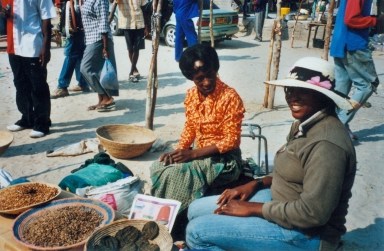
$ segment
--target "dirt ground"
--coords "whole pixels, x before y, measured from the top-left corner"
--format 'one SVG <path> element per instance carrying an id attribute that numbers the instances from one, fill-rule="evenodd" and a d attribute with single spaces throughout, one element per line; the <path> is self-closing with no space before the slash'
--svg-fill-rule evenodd
<path id="1" fill-rule="evenodd" d="M 120 90 L 120 96 L 116 98 L 117 110 L 107 113 L 87 110 L 87 106 L 97 103 L 97 95 L 93 93 L 70 93 L 69 97 L 52 100 L 51 118 L 53 123 L 50 134 L 40 139 L 33 139 L 28 136 L 30 129 L 13 133 L 14 140 L 11 146 L 0 158 L 0 167 L 10 173 L 14 179 L 23 177 L 33 181 L 42 181 L 57 184 L 74 169 L 80 166 L 84 161 L 93 157 L 95 152 L 73 157 L 46 157 L 45 152 L 54 148 L 78 142 L 84 139 L 96 137 L 95 128 L 107 124 L 129 124 L 145 126 L 146 85 L 147 79 L 143 79 L 136 83 L 127 82 L 130 65 L 124 37 L 114 37 L 114 41 Z M 346 225 L 349 232 L 342 238 L 345 242 L 345 250 L 384 250 L 384 191 L 382 182 L 384 153 L 384 86 L 380 85 L 377 93 L 370 98 L 372 108 L 362 108 L 350 125 L 359 140 L 354 142 L 358 159 L 358 169 Z M 266 66 L 269 50 L 269 39 L 259 43 L 252 40 L 253 36 L 246 36 L 242 33 L 237 33 L 238 38 L 218 44 L 216 48 L 219 55 L 221 67 L 218 74 L 223 81 L 237 90 L 245 103 L 246 111 L 244 122 L 259 124 L 262 128 L 262 134 L 268 139 L 268 151 L 272 159 L 275 152 L 283 144 L 293 119 L 283 97 L 283 90 L 279 87 L 276 92 L 274 108 L 270 110 L 262 107 L 265 87 L 263 81 L 266 77 Z M 158 58 L 159 85 L 154 122 L 154 132 L 165 142 L 173 144 L 177 142 L 185 119 L 183 104 L 186 90 L 194 85 L 183 77 L 174 58 L 174 51 L 161 42 Z M 15 102 L 15 89 L 13 85 L 13 77 L 6 53 L 1 52 L 0 57 L 0 92 L 3 96 L 0 100 L 0 130 L 6 130 L 6 126 L 15 123 L 20 117 Z M 307 56 L 321 57 L 322 50 L 312 48 L 306 49 L 304 41 L 295 41 L 294 48 L 290 48 L 290 41 L 285 40 L 283 44 L 280 61 L 279 78 L 284 78 L 290 67 L 297 59 Z M 148 152 L 138 157 L 127 160 L 115 159 L 116 162 L 122 162 L 146 183 L 145 187 L 147 192 L 150 185 L 149 168 L 151 162 L 158 158 L 161 152 Z M 48 65 L 48 81 L 51 92 L 55 91 L 64 58 L 63 49 L 52 44 L 52 59 Z M 146 40 L 146 49 L 140 52 L 138 68 L 142 76 L 147 76 L 152 55 L 150 40 Z M 256 155 L 257 142 L 244 137 L 241 146 L 244 158 Z M 381 82 L 384 83 L 384 52 L 373 52 L 374 58 Z M 71 86 L 76 84 L 74 77 Z"/>

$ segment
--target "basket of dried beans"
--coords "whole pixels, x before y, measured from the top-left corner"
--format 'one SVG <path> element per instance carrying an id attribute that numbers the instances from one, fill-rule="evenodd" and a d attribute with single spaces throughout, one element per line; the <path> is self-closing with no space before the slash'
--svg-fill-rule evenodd
<path id="1" fill-rule="evenodd" d="M 56 200 L 40 207 L 34 208 L 19 215 L 15 220 L 12 229 L 13 235 L 17 242 L 26 247 L 33 250 L 65 250 L 82 246 L 95 230 L 113 221 L 115 216 L 114 210 L 107 204 L 96 199 L 80 198 L 71 198 Z"/>
<path id="2" fill-rule="evenodd" d="M 50 201 L 56 198 L 61 192 L 61 188 L 56 185 L 38 182 L 27 182 L 6 187 L 0 190 L 0 213 L 9 214 L 19 214 L 31 208 L 31 207 L 35 207 Z"/>

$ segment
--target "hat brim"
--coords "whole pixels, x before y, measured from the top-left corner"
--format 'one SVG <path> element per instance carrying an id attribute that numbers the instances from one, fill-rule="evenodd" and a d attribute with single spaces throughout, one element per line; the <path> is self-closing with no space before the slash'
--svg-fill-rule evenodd
<path id="1" fill-rule="evenodd" d="M 306 88 L 314 90 L 324 94 L 325 95 L 334 101 L 337 106 L 341 109 L 345 110 L 349 110 L 354 109 L 352 105 L 347 99 L 342 97 L 336 93 L 332 91 L 319 86 L 318 86 L 305 82 L 295 79 L 281 79 L 283 80 L 266 81 L 263 83 L 267 84 L 284 87 L 286 86 L 291 87 L 295 87 Z"/>

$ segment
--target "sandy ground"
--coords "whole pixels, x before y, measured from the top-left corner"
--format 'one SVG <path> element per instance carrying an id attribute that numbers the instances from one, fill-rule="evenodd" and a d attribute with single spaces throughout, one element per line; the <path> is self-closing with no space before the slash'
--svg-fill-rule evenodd
<path id="1" fill-rule="evenodd" d="M 145 126 L 146 78 L 135 84 L 127 81 L 130 67 L 124 37 L 114 37 L 120 92 L 120 96 L 116 98 L 117 110 L 109 113 L 100 113 L 96 111 L 87 111 L 87 106 L 97 103 L 97 95 L 93 93 L 71 93 L 69 97 L 52 100 L 52 109 L 51 118 L 53 123 L 50 134 L 40 139 L 33 139 L 28 136 L 30 129 L 13 133 L 14 141 L 4 155 L 0 157 L 0 168 L 6 170 L 15 178 L 23 177 L 33 181 L 42 181 L 56 184 L 72 170 L 80 166 L 85 160 L 94 157 L 94 152 L 74 157 L 46 157 L 44 152 L 56 147 L 78 142 L 83 139 L 96 137 L 95 129 L 102 125 L 114 123 L 130 124 Z M 346 225 L 349 231 L 343 238 L 346 250 L 384 250 L 384 191 L 382 183 L 383 170 L 384 130 L 384 86 L 380 85 L 377 93 L 371 97 L 372 108 L 361 109 L 351 124 L 351 128 L 361 140 L 354 142 L 358 159 L 358 169 Z M 244 101 L 247 110 L 244 122 L 259 124 L 262 128 L 262 133 L 268 140 L 268 151 L 272 155 L 285 141 L 285 137 L 293 120 L 283 97 L 283 90 L 279 87 L 276 92 L 274 109 L 270 110 L 262 107 L 265 86 L 262 82 L 265 78 L 269 47 L 268 39 L 259 44 L 252 40 L 253 35 L 244 37 L 244 33 L 238 33 L 238 38 L 218 44 L 216 48 L 219 55 L 221 66 L 219 73 L 222 80 L 237 90 Z M 155 131 L 164 142 L 176 143 L 178 139 L 185 119 L 183 105 L 186 90 L 194 85 L 183 77 L 174 58 L 174 51 L 161 42 L 158 59 L 159 87 L 154 121 Z M 13 85 L 13 77 L 6 53 L 0 53 L 0 92 L 3 96 L 0 100 L 0 130 L 6 130 L 6 126 L 15 123 L 20 116 L 15 103 L 15 89 Z M 283 41 L 279 78 L 285 77 L 291 65 L 300 57 L 309 56 L 321 57 L 321 49 L 305 48 L 305 41 L 295 41 L 294 48 L 290 48 L 290 41 Z M 131 160 L 114 160 L 122 162 L 146 183 L 145 188 L 150 187 L 149 166 L 161 153 L 156 152 L 144 154 Z M 52 93 L 55 89 L 63 61 L 63 49 L 52 44 L 52 59 L 48 65 L 48 82 Z M 151 40 L 146 40 L 146 50 L 140 52 L 138 68 L 142 76 L 147 76 L 151 58 Z M 242 145 L 243 157 L 255 156 L 257 143 L 248 138 L 243 138 Z M 375 63 L 381 82 L 384 83 L 384 53 L 374 52 Z M 71 85 L 77 84 L 74 78 Z"/>

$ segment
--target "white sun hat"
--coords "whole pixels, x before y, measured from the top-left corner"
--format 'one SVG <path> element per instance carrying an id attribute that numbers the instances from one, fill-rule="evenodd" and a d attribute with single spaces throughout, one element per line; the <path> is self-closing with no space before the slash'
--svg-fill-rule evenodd
<path id="1" fill-rule="evenodd" d="M 287 87 L 295 87 L 306 88 L 314 90 L 322 93 L 334 101 L 337 106 L 341 109 L 347 110 L 351 110 L 357 105 L 358 105 L 356 101 L 350 99 L 346 96 L 336 91 L 335 90 L 334 66 L 327 61 L 320 58 L 312 57 L 306 57 L 300 59 L 294 64 L 286 78 L 281 80 L 266 81 L 264 83 L 272 85 Z"/>

